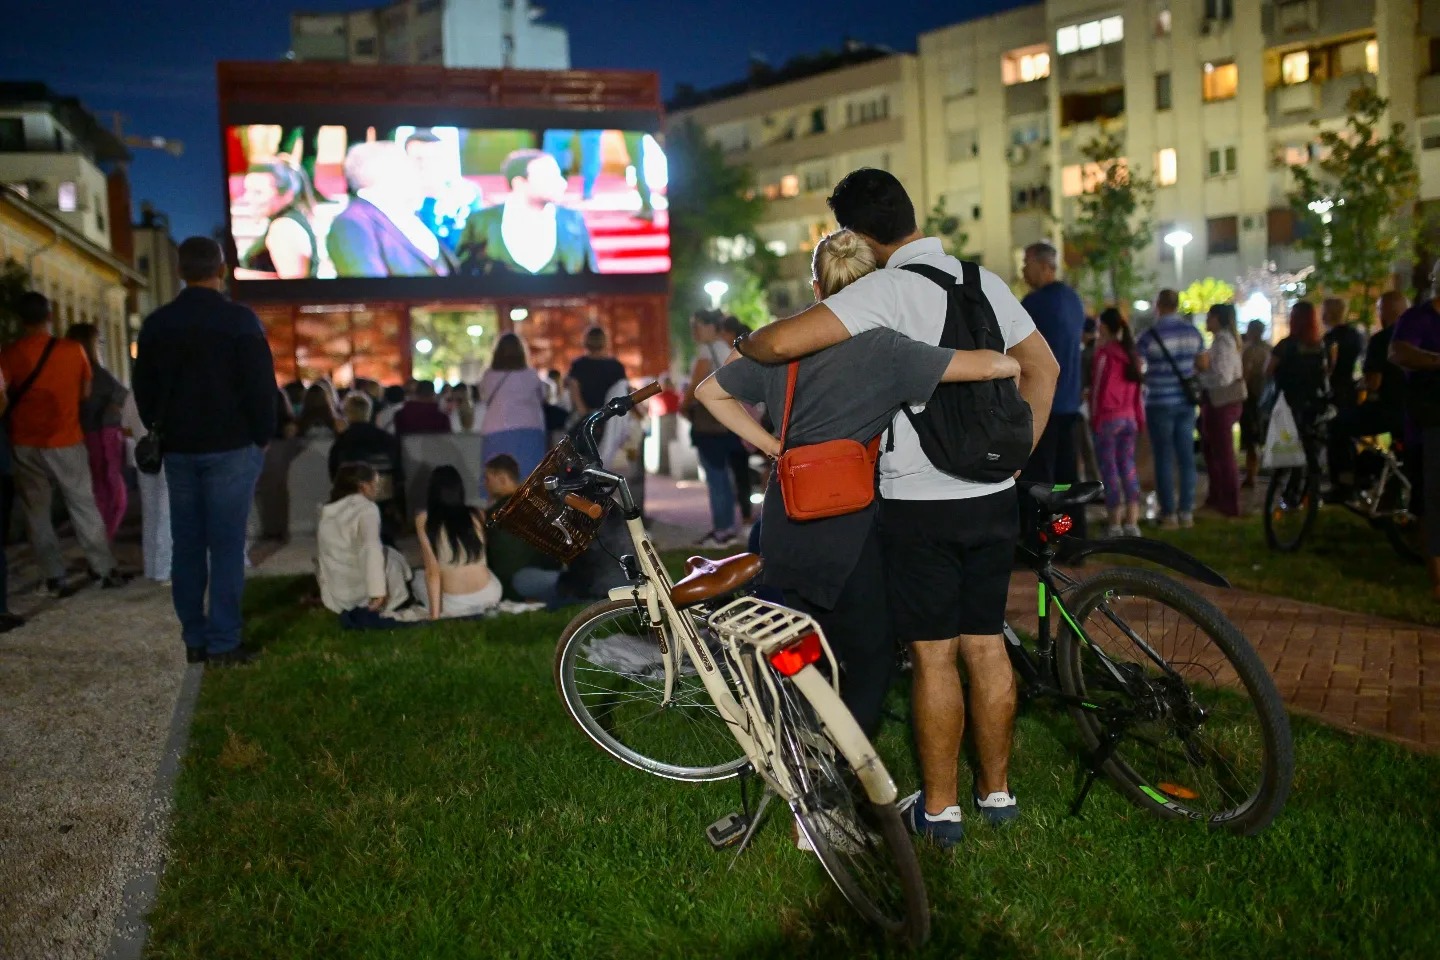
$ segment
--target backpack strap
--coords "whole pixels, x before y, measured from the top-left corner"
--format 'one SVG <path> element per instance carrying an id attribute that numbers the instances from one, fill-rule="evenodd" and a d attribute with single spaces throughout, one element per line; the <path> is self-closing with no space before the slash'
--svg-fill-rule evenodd
<path id="1" fill-rule="evenodd" d="M 779 440 L 782 452 L 785 448 L 792 405 L 797 383 L 799 362 L 793 360 L 787 367 L 787 380 L 786 399 L 781 424 L 781 428 Z"/>

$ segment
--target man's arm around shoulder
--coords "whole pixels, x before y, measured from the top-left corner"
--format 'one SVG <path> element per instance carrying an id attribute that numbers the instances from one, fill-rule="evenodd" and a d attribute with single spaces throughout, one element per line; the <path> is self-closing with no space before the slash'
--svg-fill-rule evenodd
<path id="1" fill-rule="evenodd" d="M 741 340 L 738 347 L 741 354 L 760 363 L 771 364 L 786 363 L 819 351 L 850 338 L 850 333 L 832 310 L 822 302 L 796 315 L 770 324 Z"/>

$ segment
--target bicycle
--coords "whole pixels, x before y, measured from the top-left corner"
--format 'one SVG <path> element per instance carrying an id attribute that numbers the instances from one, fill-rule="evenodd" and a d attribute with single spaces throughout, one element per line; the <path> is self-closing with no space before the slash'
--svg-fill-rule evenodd
<path id="1" fill-rule="evenodd" d="M 929 907 L 914 848 L 896 807 L 897 789 L 873 747 L 838 696 L 838 667 L 821 630 L 810 617 L 744 594 L 761 569 L 761 558 L 746 553 L 718 561 L 691 558 L 685 578 L 673 582 L 642 523 L 625 479 L 602 469 L 596 450 L 596 429 L 659 390 L 655 386 L 609 402 L 552 451 L 493 521 L 562 558 L 573 558 L 590 542 L 617 499 L 635 552 L 618 558 L 629 583 L 575 617 L 556 643 L 555 684 L 570 718 L 600 750 L 637 770 L 686 783 L 756 776 L 767 787 L 758 807 L 711 826 L 712 844 L 746 849 L 773 797 L 782 799 L 793 813 L 799 830 L 843 896 L 866 920 L 915 947 L 929 938 Z"/>
<path id="2" fill-rule="evenodd" d="M 1374 436 L 1357 440 L 1355 492 L 1341 505 L 1383 532 L 1391 546 L 1402 558 L 1418 564 L 1424 561 L 1421 519 L 1412 509 L 1413 487 L 1397 452 L 1400 448 L 1396 442 L 1384 448 Z M 1322 502 L 1321 483 L 1325 473 L 1323 452 L 1327 426 L 1335 419 L 1335 409 L 1331 406 L 1300 433 L 1306 457 L 1304 466 L 1277 468 L 1272 472 L 1265 500 L 1264 527 L 1268 546 L 1280 552 L 1296 552 L 1312 531 Z"/>
<path id="3" fill-rule="evenodd" d="M 1229 587 L 1224 577 L 1197 559 L 1162 541 L 1125 537 L 1094 541 L 1070 540 L 1071 513 L 1103 495 L 1103 485 L 1095 482 L 1061 486 L 1025 485 L 1046 514 L 1024 552 L 1037 578 L 1038 634 L 1031 651 L 1007 622 L 1003 635 L 1026 702 L 1050 701 L 1065 707 L 1078 726 L 1085 751 L 1085 776 L 1070 810 L 1078 816 L 1097 778 L 1105 774 L 1134 805 L 1163 818 L 1199 821 L 1243 835 L 1254 835 L 1269 825 L 1285 806 L 1294 773 L 1293 744 L 1287 715 L 1272 678 L 1245 637 L 1212 603 L 1168 576 L 1138 568 L 1115 567 L 1078 583 L 1055 567 L 1056 559 L 1073 560 L 1101 554 L 1129 555 L 1154 562 L 1210 585 Z M 1194 639 L 1202 639 L 1213 651 L 1203 660 Z M 1193 626 L 1190 645 L 1181 644 L 1186 620 Z"/>

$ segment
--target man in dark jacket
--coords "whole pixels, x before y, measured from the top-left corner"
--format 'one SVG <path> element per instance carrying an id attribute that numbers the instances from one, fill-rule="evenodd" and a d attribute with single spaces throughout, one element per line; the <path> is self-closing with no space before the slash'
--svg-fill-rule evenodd
<path id="1" fill-rule="evenodd" d="M 240 603 L 244 584 L 246 526 L 266 446 L 275 432 L 277 395 L 272 355 L 256 314 L 228 299 L 224 292 L 227 267 L 221 247 L 208 237 L 190 237 L 179 246 L 179 269 L 186 286 L 175 300 L 152 313 L 141 328 L 134 371 L 134 395 L 143 422 L 162 437 L 174 546 L 173 597 L 189 661 L 222 665 L 247 663 L 252 655 L 239 649 L 242 626 Z"/>

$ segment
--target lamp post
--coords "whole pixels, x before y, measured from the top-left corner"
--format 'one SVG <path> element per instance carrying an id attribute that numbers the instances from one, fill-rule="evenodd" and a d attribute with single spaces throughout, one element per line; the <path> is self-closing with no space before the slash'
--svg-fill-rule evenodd
<path id="1" fill-rule="evenodd" d="M 1193 236 L 1187 231 L 1183 229 L 1175 229 L 1165 235 L 1163 241 L 1173 249 L 1176 268 L 1176 278 L 1177 288 L 1183 287 L 1183 248 L 1193 240 Z"/>
<path id="2" fill-rule="evenodd" d="M 719 309 L 723 297 L 728 292 L 729 286 L 725 281 L 718 279 L 713 279 L 704 284 L 704 290 L 711 300 L 711 309 Z"/>

